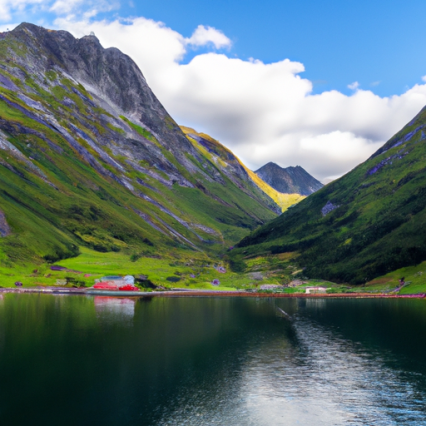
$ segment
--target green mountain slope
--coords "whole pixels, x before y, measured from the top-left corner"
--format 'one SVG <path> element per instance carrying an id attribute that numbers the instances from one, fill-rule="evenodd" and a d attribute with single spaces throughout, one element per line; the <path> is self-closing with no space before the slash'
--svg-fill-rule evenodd
<path id="1" fill-rule="evenodd" d="M 272 199 L 251 182 L 244 170 L 237 170 L 231 175 L 208 155 L 195 148 L 153 94 L 135 63 L 117 49 L 103 49 L 96 37 L 88 36 L 78 39 L 64 31 L 52 31 L 30 24 L 22 24 L 14 30 L 0 35 L 0 261 L 3 266 L 11 266 L 17 262 L 34 262 L 51 261 L 76 255 L 82 245 L 102 252 L 121 251 L 128 253 L 186 252 L 196 254 L 216 255 L 258 226 L 275 217 L 279 209 Z"/>
<path id="2" fill-rule="evenodd" d="M 247 257 L 272 253 L 298 252 L 296 263 L 304 270 L 302 274 L 310 278 L 320 278 L 340 282 L 363 283 L 381 275 L 405 266 L 414 265 L 426 259 L 426 109 L 423 109 L 412 121 L 393 137 L 369 159 L 341 178 L 331 183 L 290 209 L 278 218 L 261 227 L 238 244 L 238 249 L 232 252 L 233 262 L 240 261 Z"/>
<path id="3" fill-rule="evenodd" d="M 240 176 L 246 176 L 245 180 L 251 182 L 258 188 L 256 192 L 259 193 L 259 197 L 265 197 L 264 193 L 275 202 L 280 207 L 282 212 L 306 197 L 297 193 L 283 193 L 276 190 L 263 180 L 254 172 L 249 169 L 228 149 L 215 139 L 205 133 L 200 133 L 189 127 L 181 126 L 183 131 L 198 150 L 210 157 L 213 162 L 220 165 L 222 171 L 226 173 L 231 180 L 233 175 Z"/>

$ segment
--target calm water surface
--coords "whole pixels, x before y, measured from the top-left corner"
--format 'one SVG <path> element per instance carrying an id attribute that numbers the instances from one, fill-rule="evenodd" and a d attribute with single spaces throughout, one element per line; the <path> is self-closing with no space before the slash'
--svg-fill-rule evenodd
<path id="1" fill-rule="evenodd" d="M 211 425 L 242 426 L 299 425 L 305 426 L 329 425 L 426 425 L 426 300 L 374 300 L 198 298 L 119 299 L 104 297 L 26 295 L 0 294 L 0 425 L 58 426 L 93 425 Z M 293 324 L 277 315 L 278 306 L 295 317 Z"/>

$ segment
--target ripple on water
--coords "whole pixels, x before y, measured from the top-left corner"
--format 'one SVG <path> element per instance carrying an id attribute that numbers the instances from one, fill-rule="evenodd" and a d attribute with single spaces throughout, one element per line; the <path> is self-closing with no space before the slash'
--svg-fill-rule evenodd
<path id="1" fill-rule="evenodd" d="M 176 402 L 177 409 L 164 414 L 160 424 L 174 425 L 210 425 L 215 424 L 241 426 L 300 425 L 328 426 L 333 425 L 375 425 L 379 426 L 400 425 L 415 426 L 426 425 L 426 394 L 424 386 L 420 390 L 415 386 L 420 376 L 424 383 L 424 374 L 397 369 L 398 359 L 392 352 L 381 347 L 376 349 L 346 338 L 334 327 L 328 328 L 309 316 L 297 315 L 293 325 L 284 324 L 283 329 L 291 327 L 294 334 L 292 340 L 284 333 L 275 335 L 273 339 L 265 340 L 260 335 L 252 342 L 238 370 L 221 384 L 220 394 L 201 393 L 194 395 L 187 389 L 187 393 Z"/>

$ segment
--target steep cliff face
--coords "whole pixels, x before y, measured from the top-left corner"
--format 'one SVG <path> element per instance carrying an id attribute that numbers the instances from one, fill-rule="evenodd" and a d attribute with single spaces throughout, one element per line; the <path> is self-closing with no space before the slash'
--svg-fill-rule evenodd
<path id="1" fill-rule="evenodd" d="M 295 193 L 307 196 L 322 188 L 323 184 L 317 180 L 308 173 L 300 166 L 283 168 L 272 162 L 271 162 L 254 172 L 273 188 L 282 193 Z"/>
<path id="2" fill-rule="evenodd" d="M 65 31 L 52 31 L 30 24 L 22 24 L 12 31 L 0 34 L 0 208 L 4 212 L 5 234 L 0 243 L 4 259 L 42 258 L 53 259 L 76 254 L 79 245 L 87 245 L 98 250 L 167 250 L 172 247 L 187 250 L 218 252 L 257 226 L 274 217 L 278 209 L 273 200 L 249 182 L 238 167 L 231 173 L 208 154 L 199 150 L 185 135 L 151 91 L 138 67 L 128 56 L 113 48 L 104 49 L 94 35 L 77 39 Z"/>
<path id="3" fill-rule="evenodd" d="M 57 86 L 65 88 L 60 79 L 69 77 L 91 94 L 90 98 L 82 99 L 86 104 L 86 112 L 94 114 L 93 108 L 99 106 L 118 119 L 121 114 L 139 124 L 153 135 L 160 145 L 170 152 L 185 167 L 194 172 L 198 170 L 185 154 L 198 155 L 192 146 L 152 92 L 139 69 L 132 59 L 115 48 L 104 49 L 94 35 L 76 39 L 67 31 L 51 31 L 29 24 L 23 24 L 7 35 L 22 45 L 18 52 L 10 55 L 10 60 L 27 71 L 30 78 L 42 89 L 49 91 Z M 146 156 L 147 152 L 140 152 L 145 148 L 152 151 L 152 146 L 139 139 L 138 143 L 128 147 L 132 152 L 134 159 Z M 150 153 L 160 166 L 179 173 L 157 150 Z M 51 78 L 46 79 L 46 74 L 50 71 L 61 73 L 57 76 L 50 74 Z M 100 117 L 103 125 L 108 124 L 108 117 Z M 81 96 L 75 88 L 71 91 Z M 96 140 L 101 144 L 108 141 Z M 18 72 L 16 76 L 19 78 L 23 76 Z M 126 144 L 123 137 L 120 144 Z"/>

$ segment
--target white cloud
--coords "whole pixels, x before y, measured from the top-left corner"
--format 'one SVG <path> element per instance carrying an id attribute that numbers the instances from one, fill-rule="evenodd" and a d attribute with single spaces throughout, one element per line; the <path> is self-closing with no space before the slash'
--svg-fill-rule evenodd
<path id="1" fill-rule="evenodd" d="M 14 23 L 10 23 L 6 24 L 0 25 L 0 32 L 4 32 L 13 30 L 15 27 L 19 25 L 20 24 Z"/>
<path id="2" fill-rule="evenodd" d="M 85 0 L 56 0 L 52 5 L 49 10 L 52 12 L 59 14 L 68 14 L 81 6 L 84 1 Z"/>
<path id="3" fill-rule="evenodd" d="M 120 8 L 119 0 L 0 0 L 0 22 L 9 22 L 14 16 L 18 14 L 22 17 L 31 20 L 35 13 L 41 11 L 45 13 L 49 12 L 57 16 L 66 16 L 73 17 L 80 16 L 87 19 L 95 16 L 101 12 L 107 12 Z"/>
<path id="4" fill-rule="evenodd" d="M 190 45 L 199 46 L 204 46 L 210 43 L 213 44 L 216 49 L 218 49 L 231 46 L 231 40 L 225 35 L 220 31 L 214 28 L 207 26 L 199 25 L 194 32 L 190 38 L 186 39 L 186 43 Z"/>
<path id="5" fill-rule="evenodd" d="M 177 122 L 210 134 L 230 148 L 253 170 L 272 160 L 283 166 L 300 165 L 322 181 L 333 179 L 351 169 L 370 155 L 384 142 L 410 120 L 426 103 L 426 84 L 415 85 L 400 96 L 380 97 L 368 90 L 361 90 L 357 81 L 348 86 L 355 91 L 349 96 L 334 90 L 312 95 L 312 82 L 300 76 L 304 69 L 303 64 L 286 59 L 269 65 L 255 59 L 243 60 L 215 52 L 198 54 L 187 64 L 182 61 L 190 47 L 212 45 L 217 49 L 231 47 L 231 41 L 225 34 L 211 27 L 198 26 L 189 39 L 162 23 L 140 17 L 125 20 L 103 21 L 84 18 L 84 14 L 114 6 L 114 2 L 101 0 L 87 0 L 84 4 L 77 0 L 54 0 L 43 4 L 55 5 L 56 13 L 64 17 L 55 20 L 56 27 L 67 30 L 80 37 L 94 31 L 104 47 L 117 47 L 134 59 L 141 69 L 152 89 Z M 38 0 L 16 0 L 23 5 L 35 4 Z M 0 0 L 0 12 L 2 7 L 10 7 L 11 1 Z M 80 19 L 71 17 L 80 8 Z"/>
<path id="6" fill-rule="evenodd" d="M 5 22 L 12 20 L 12 12 L 23 12 L 26 8 L 35 6 L 36 5 L 40 5 L 46 2 L 46 0 L 0 0 L 0 21 Z"/>
<path id="7" fill-rule="evenodd" d="M 356 90 L 358 89 L 360 85 L 359 82 L 356 81 L 352 83 L 347 86 L 348 88 L 352 90 Z"/>
<path id="8" fill-rule="evenodd" d="M 375 143 L 365 138 L 357 136 L 350 132 L 334 131 L 329 133 L 310 137 L 302 138 L 299 145 L 302 156 L 304 152 L 310 155 L 314 155 L 317 162 L 317 168 L 322 176 L 326 176 L 331 179 L 333 176 L 343 174 L 352 168 L 356 164 L 360 163 L 370 156 L 372 150 L 378 150 L 381 145 L 380 141 Z"/>

